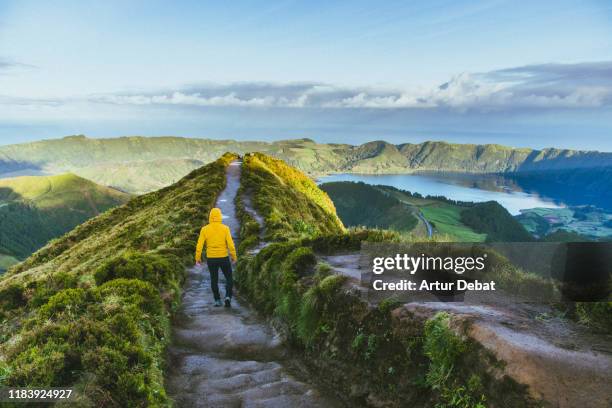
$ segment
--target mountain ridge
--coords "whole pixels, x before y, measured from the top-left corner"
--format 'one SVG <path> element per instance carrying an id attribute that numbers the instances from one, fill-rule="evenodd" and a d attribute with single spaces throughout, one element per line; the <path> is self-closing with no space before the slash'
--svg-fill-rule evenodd
<path id="1" fill-rule="evenodd" d="M 470 144 L 455 144 L 437 141 L 393 144 L 380 140 L 359 145 L 318 143 L 306 138 L 271 142 L 201 139 L 170 136 L 159 137 L 127 136 L 116 138 L 94 139 L 81 135 L 57 139 L 4 146 L 0 146 L 0 176 L 16 174 L 54 174 L 71 172 L 100 184 L 109 185 L 132 194 L 142 194 L 167 186 L 204 164 L 211 162 L 229 150 L 241 155 L 251 152 L 260 152 L 282 160 L 313 177 L 334 173 L 407 174 L 422 171 L 522 174 L 529 172 L 584 170 L 612 167 L 612 153 L 551 148 L 539 150 L 524 148 L 514 148 L 493 144 L 480 145 Z"/>

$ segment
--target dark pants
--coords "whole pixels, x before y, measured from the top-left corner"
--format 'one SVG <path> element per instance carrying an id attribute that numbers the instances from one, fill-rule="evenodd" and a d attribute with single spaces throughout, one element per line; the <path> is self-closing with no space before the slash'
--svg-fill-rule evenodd
<path id="1" fill-rule="evenodd" d="M 216 300 L 220 300 L 220 297 L 218 285 L 218 272 L 220 267 L 225 278 L 226 283 L 225 288 L 225 296 L 231 298 L 233 285 L 232 268 L 229 257 L 224 257 L 222 258 L 207 258 L 207 264 L 210 272 L 211 278 L 211 285 L 215 301 Z"/>

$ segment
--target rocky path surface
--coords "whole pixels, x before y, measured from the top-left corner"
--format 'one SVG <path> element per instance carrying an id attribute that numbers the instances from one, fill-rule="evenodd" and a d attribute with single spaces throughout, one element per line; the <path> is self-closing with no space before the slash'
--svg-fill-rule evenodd
<path id="1" fill-rule="evenodd" d="M 508 301 L 501 298 L 495 298 L 492 304 L 481 302 L 409 302 L 394 311 L 397 318 L 410 320 L 416 317 L 429 318 L 441 311 L 451 313 L 456 328 L 468 327 L 467 335 L 505 363 L 504 373 L 519 383 L 528 385 L 530 394 L 537 399 L 543 399 L 553 406 L 562 408 L 585 407 L 612 407 L 612 394 L 609 389 L 612 382 L 612 336 L 591 333 L 577 323 L 564 318 L 543 299 L 542 303 L 525 303 Z M 360 253 L 353 252 L 318 257 L 337 273 L 347 276 L 351 284 L 367 296 L 367 291 L 361 282 Z"/>
<path id="2" fill-rule="evenodd" d="M 296 378 L 297 370 L 289 370 L 293 366 L 277 334 L 250 309 L 239 297 L 234 299 L 231 309 L 213 307 L 213 302 L 208 271 L 205 267 L 190 268 L 184 292 L 182 306 L 173 324 L 173 342 L 168 352 L 169 366 L 166 382 L 169 393 L 178 407 L 330 407 L 340 406 L 337 402 L 319 393 L 313 386 Z M 234 201 L 240 182 L 240 162 L 234 162 L 228 167 L 226 188 L 219 197 L 216 204 L 224 215 L 224 223 L 230 227 L 233 236 L 237 238 L 239 227 L 235 212 Z M 220 288 L 223 294 L 224 281 L 221 276 Z"/>

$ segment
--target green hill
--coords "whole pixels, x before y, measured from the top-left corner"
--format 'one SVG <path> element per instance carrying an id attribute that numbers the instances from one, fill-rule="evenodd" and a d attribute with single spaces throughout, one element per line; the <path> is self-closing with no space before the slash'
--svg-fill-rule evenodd
<path id="1" fill-rule="evenodd" d="M 162 372 L 164 348 L 169 339 L 169 312 L 178 304 L 185 260 L 191 261 L 197 233 L 225 182 L 225 168 L 236 156 L 226 155 L 220 159 L 191 173 L 172 186 L 131 200 L 125 205 L 112 209 L 82 224 L 61 238 L 53 241 L 2 276 L 0 282 L 0 386 L 38 387 L 73 386 L 80 394 L 79 406 L 160 406 L 168 403 L 164 389 Z"/>
<path id="2" fill-rule="evenodd" d="M 214 160 L 226 151 L 233 151 L 239 154 L 256 151 L 278 158 L 312 176 L 334 172 L 379 173 L 406 173 L 423 170 L 434 171 L 484 172 L 537 172 L 545 170 L 589 169 L 612 165 L 612 153 L 558 149 L 535 150 L 523 148 L 519 149 L 497 145 L 454 144 L 443 142 L 408 143 L 395 145 L 382 141 L 371 142 L 356 146 L 345 144 L 320 144 L 308 139 L 285 140 L 273 142 L 197 139 L 174 137 L 125 137 L 109 139 L 90 139 L 84 136 L 72 136 L 67 138 L 14 145 L 0 146 L 0 176 L 17 172 L 44 173 L 53 174 L 71 172 L 105 185 L 110 185 L 131 193 L 141 193 L 169 185 L 190 171 Z M 608 191 L 611 182 L 600 179 L 597 185 L 588 187 L 597 191 Z"/>
<path id="3" fill-rule="evenodd" d="M 461 212 L 461 221 L 472 228 L 477 232 L 487 234 L 487 241 L 492 242 L 527 242 L 535 240 L 520 222 L 509 213 L 505 208 L 495 201 L 488 201 L 490 202 L 477 203 Z"/>
<path id="4" fill-rule="evenodd" d="M 264 217 L 266 225 L 266 238 L 274 240 L 285 239 L 321 234 L 338 233 L 344 231 L 344 226 L 336 214 L 334 203 L 324 191 L 320 190 L 313 180 L 289 165 L 282 161 L 260 153 L 246 154 L 243 160 L 242 186 L 244 194 L 252 195 L 253 204 L 259 213 Z"/>
<path id="5" fill-rule="evenodd" d="M 336 207 L 338 215 L 346 226 L 362 226 L 372 228 L 390 229 L 402 232 L 410 232 L 416 227 L 418 222 L 412 208 L 389 194 L 375 187 L 364 183 L 342 182 L 323 183 L 319 187 L 329 195 Z"/>
<path id="6" fill-rule="evenodd" d="M 125 203 L 130 199 L 129 195 L 111 188 L 101 186 L 72 174 L 66 174 L 55 176 L 35 176 L 0 179 L 0 255 L 4 260 L 0 265 L 0 270 L 4 270 L 18 259 L 24 259 L 52 239 L 60 236 L 87 220 L 109 209 Z"/>

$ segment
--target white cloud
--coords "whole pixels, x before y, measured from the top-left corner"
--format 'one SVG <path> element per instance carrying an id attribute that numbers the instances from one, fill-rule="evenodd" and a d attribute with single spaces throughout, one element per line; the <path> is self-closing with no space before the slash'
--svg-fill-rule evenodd
<path id="1" fill-rule="evenodd" d="M 207 84 L 160 92 L 98 95 L 61 101 L 52 101 L 51 104 L 70 103 L 91 103 L 111 105 L 196 107 L 287 108 L 354 109 L 448 109 L 460 112 L 475 111 L 498 111 L 552 109 L 591 109 L 612 106 L 612 62 L 569 64 L 546 64 L 511 68 L 483 73 L 461 73 L 438 87 L 423 90 L 362 87 L 351 88 L 319 83 L 292 83 L 288 84 L 260 83 Z M 36 99 L 4 100 L 0 99 L 0 104 L 37 105 Z M 38 105 L 50 106 L 50 101 L 42 99 Z"/>

